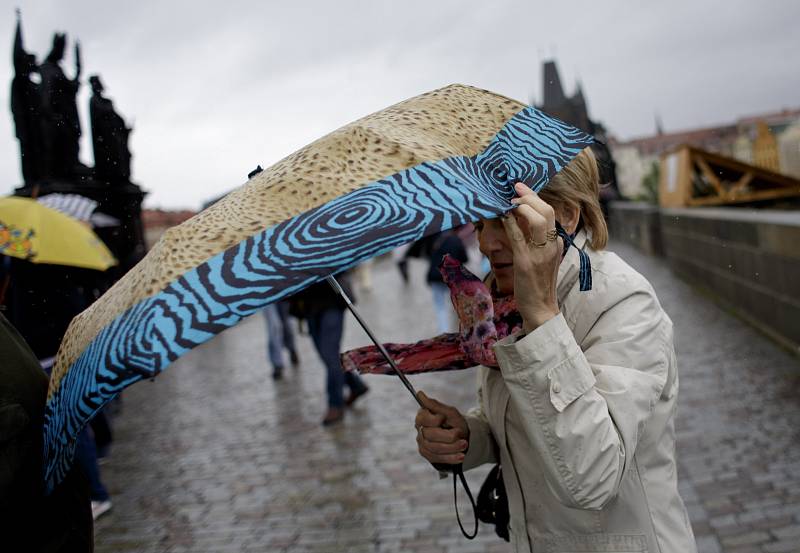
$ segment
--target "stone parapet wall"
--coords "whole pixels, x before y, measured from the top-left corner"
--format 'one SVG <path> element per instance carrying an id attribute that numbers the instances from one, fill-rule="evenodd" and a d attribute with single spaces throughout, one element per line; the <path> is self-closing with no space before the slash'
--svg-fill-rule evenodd
<path id="1" fill-rule="evenodd" d="M 800 355 L 800 211 L 781 211 L 732 208 L 663 208 L 628 205 L 618 202 L 610 206 L 611 233 L 615 238 L 632 243 L 644 252 L 665 256 L 675 272 L 706 291 L 734 312 Z"/>
<path id="2" fill-rule="evenodd" d="M 612 236 L 632 244 L 645 253 L 651 255 L 663 255 L 659 213 L 659 206 L 642 202 L 627 202 L 619 201 L 610 203 L 609 210 L 609 225 Z"/>

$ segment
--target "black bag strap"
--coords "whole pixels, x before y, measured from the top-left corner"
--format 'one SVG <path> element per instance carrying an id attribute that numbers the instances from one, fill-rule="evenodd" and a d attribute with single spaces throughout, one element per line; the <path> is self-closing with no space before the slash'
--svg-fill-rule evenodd
<path id="1" fill-rule="evenodd" d="M 453 472 L 454 507 L 455 508 L 457 520 L 462 533 L 467 539 L 472 540 L 477 536 L 478 530 L 478 522 L 477 507 L 474 499 L 464 475 L 462 465 L 457 465 Z M 468 534 L 463 525 L 460 516 L 457 503 L 457 490 L 456 481 L 457 477 L 460 478 L 461 482 L 470 501 L 472 507 L 474 519 L 474 526 L 472 534 Z"/>
<path id="2" fill-rule="evenodd" d="M 453 480 L 454 506 L 458 523 L 462 533 L 467 539 L 472 540 L 477 536 L 478 530 L 478 517 L 477 506 L 463 472 L 463 465 L 450 465 L 435 463 L 434 467 L 442 472 L 452 472 Z M 472 507 L 474 519 L 474 526 L 472 534 L 469 534 L 464 527 L 460 515 L 457 502 L 457 482 L 459 478 L 470 501 Z"/>

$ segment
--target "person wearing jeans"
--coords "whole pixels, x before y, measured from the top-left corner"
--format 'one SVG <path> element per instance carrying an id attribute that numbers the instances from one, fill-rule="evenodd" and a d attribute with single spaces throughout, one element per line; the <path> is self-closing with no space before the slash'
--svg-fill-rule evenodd
<path id="1" fill-rule="evenodd" d="M 357 397 L 366 393 L 367 387 L 359 376 L 351 371 L 343 371 L 340 360 L 340 348 L 344 323 L 344 310 L 336 308 L 329 308 L 314 315 L 308 319 L 309 332 L 316 348 L 327 370 L 327 385 L 328 411 L 322 423 L 326 426 L 340 421 L 343 416 L 345 404 L 349 405 L 353 403 Z M 343 393 L 344 384 L 348 386 L 350 394 L 345 402 Z"/>
<path id="2" fill-rule="evenodd" d="M 298 366 L 299 360 L 296 350 L 294 336 L 288 316 L 289 304 L 284 301 L 270 304 L 262 311 L 266 322 L 268 338 L 268 356 L 273 368 L 273 379 L 281 380 L 284 366 L 283 348 L 289 351 L 290 360 L 294 368 Z"/>
<path id="3" fill-rule="evenodd" d="M 319 282 L 291 297 L 290 311 L 293 315 L 307 320 L 310 335 L 317 351 L 326 369 L 328 409 L 322 421 L 323 425 L 328 426 L 341 421 L 344 415 L 344 407 L 352 405 L 357 399 L 368 391 L 368 387 L 356 373 L 343 371 L 340 359 L 340 350 L 344 324 L 345 301 L 325 282 Z M 353 300 L 354 296 L 345 275 L 336 276 L 344 291 Z M 344 384 L 351 390 L 346 400 L 343 394 Z"/>
<path id="4" fill-rule="evenodd" d="M 89 482 L 92 513 L 93 520 L 111 510 L 112 505 L 109 494 L 101 480 L 97 460 L 97 452 L 94 437 L 89 426 L 86 426 L 80 433 L 77 441 L 75 453 L 75 463 L 83 472 Z"/>
<path id="5" fill-rule="evenodd" d="M 455 230 L 447 230 L 439 234 L 432 243 L 427 277 L 427 281 L 432 291 L 434 309 L 435 309 L 438 332 L 443 333 L 452 332 L 454 313 L 450 299 L 450 289 L 445 285 L 439 267 L 446 254 L 463 263 L 467 263 L 468 255 L 463 242 Z"/>

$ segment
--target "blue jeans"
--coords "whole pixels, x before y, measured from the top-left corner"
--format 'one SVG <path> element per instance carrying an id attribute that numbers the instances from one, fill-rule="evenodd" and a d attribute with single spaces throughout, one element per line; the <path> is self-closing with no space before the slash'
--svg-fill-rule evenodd
<path id="1" fill-rule="evenodd" d="M 452 303 L 450 297 L 450 290 L 446 284 L 438 282 L 431 282 L 430 284 L 433 296 L 433 300 L 436 317 L 438 331 L 441 333 L 452 332 Z"/>
<path id="2" fill-rule="evenodd" d="M 340 408 L 344 406 L 343 387 L 346 383 L 353 393 L 358 393 L 366 389 L 366 385 L 356 373 L 343 371 L 340 361 L 340 348 L 344 323 L 344 310 L 333 308 L 321 312 L 308 318 L 309 332 L 319 355 L 326 367 L 327 373 L 327 388 L 328 404 L 330 408 Z"/>
<path id="3" fill-rule="evenodd" d="M 84 473 L 88 480 L 90 485 L 90 497 L 92 501 L 105 501 L 109 499 L 109 494 L 100 479 L 99 470 L 97 463 L 96 448 L 93 435 L 87 425 L 81 432 L 78 437 L 75 453 L 75 462 Z"/>
<path id="4" fill-rule="evenodd" d="M 288 312 L 289 306 L 288 302 L 283 301 L 275 303 L 269 304 L 263 311 L 267 327 L 268 339 L 268 356 L 273 367 L 275 369 L 284 367 L 284 362 L 283 351 L 284 347 L 291 352 L 295 352 L 295 345 L 294 336 L 288 316 Z"/>

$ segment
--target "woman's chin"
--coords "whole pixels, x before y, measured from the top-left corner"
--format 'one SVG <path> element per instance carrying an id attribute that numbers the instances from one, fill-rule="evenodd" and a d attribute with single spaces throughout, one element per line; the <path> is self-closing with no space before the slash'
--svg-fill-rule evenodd
<path id="1" fill-rule="evenodd" d="M 513 278 L 501 278 L 496 275 L 496 282 L 497 290 L 501 296 L 513 295 L 514 288 L 513 283 Z"/>

